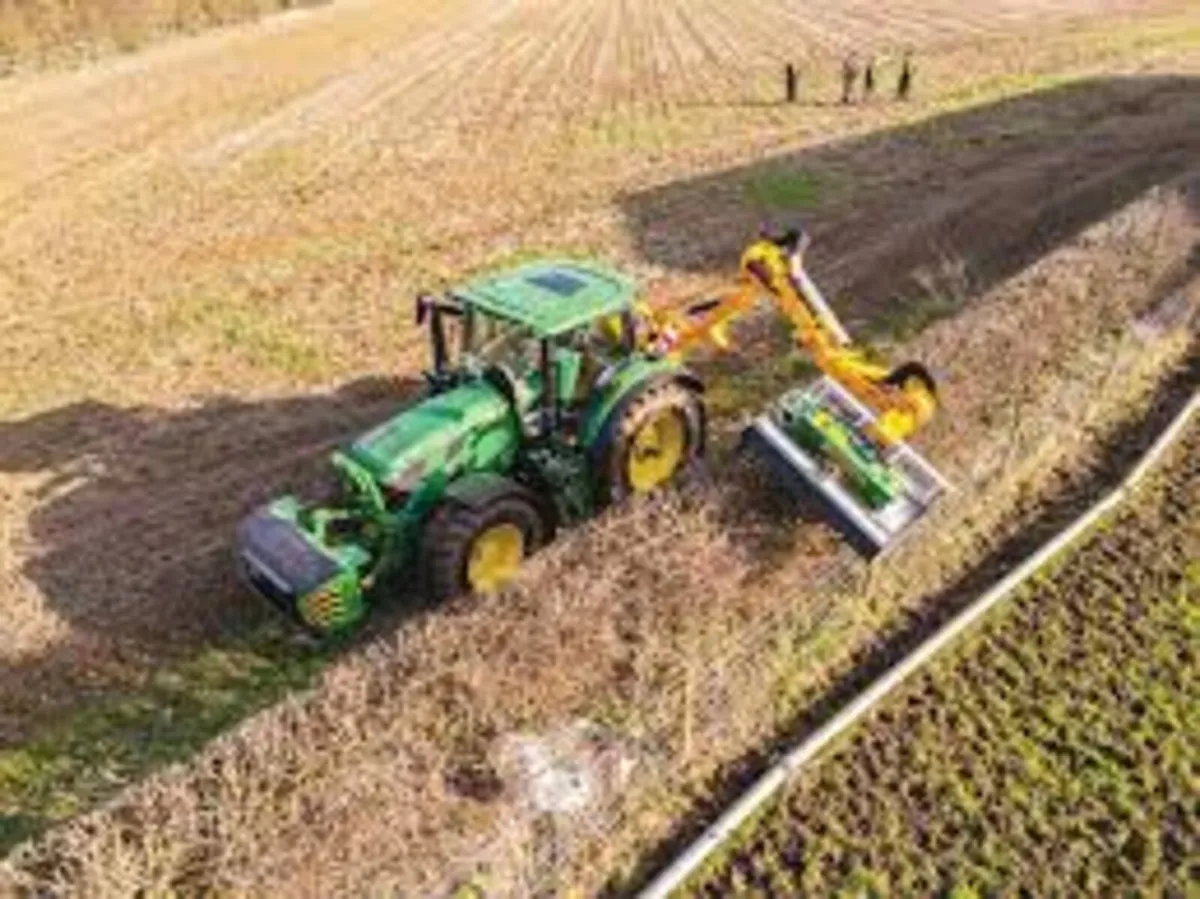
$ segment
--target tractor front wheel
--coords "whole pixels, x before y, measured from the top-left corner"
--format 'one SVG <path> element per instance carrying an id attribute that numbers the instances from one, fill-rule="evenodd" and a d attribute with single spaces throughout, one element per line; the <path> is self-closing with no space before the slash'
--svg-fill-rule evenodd
<path id="1" fill-rule="evenodd" d="M 434 600 L 443 601 L 465 593 L 492 593 L 502 588 L 515 577 L 522 562 L 546 541 L 546 527 L 533 496 L 514 484 L 512 490 L 493 498 L 483 506 L 473 506 L 450 500 L 435 511 L 426 528 L 423 553 L 429 590 Z"/>

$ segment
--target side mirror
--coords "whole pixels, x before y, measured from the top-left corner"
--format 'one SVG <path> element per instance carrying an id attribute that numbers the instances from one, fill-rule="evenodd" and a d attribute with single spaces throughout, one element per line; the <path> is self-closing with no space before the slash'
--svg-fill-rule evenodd
<path id="1" fill-rule="evenodd" d="M 417 326 L 422 326 L 427 319 L 431 310 L 436 304 L 436 299 L 430 294 L 423 293 L 417 296 L 415 302 L 415 322 Z"/>

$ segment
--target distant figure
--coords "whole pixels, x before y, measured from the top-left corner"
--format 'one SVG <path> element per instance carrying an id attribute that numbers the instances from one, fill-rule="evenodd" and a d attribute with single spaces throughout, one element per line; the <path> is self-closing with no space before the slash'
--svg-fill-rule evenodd
<path id="1" fill-rule="evenodd" d="M 850 104 L 855 83 L 858 79 L 859 71 L 857 58 L 855 54 L 851 53 L 844 58 L 842 69 L 842 82 L 843 86 L 842 99 L 842 104 Z"/>
<path id="2" fill-rule="evenodd" d="M 866 62 L 864 71 L 863 94 L 864 101 L 869 101 L 873 94 L 875 86 L 875 78 L 874 69 L 875 61 L 873 57 L 869 57 Z"/>
<path id="3" fill-rule="evenodd" d="M 788 63 L 786 67 L 785 80 L 786 78 L 786 90 L 787 102 L 792 103 L 796 102 L 798 90 L 798 77 L 796 69 L 792 63 Z"/>
<path id="4" fill-rule="evenodd" d="M 899 78 L 897 85 L 897 98 L 902 101 L 907 100 L 910 95 L 914 73 L 911 58 L 911 53 L 905 53 Z"/>

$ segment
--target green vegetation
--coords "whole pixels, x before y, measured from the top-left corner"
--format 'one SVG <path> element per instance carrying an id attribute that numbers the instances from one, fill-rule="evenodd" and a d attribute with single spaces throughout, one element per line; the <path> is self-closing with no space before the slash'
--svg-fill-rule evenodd
<path id="1" fill-rule="evenodd" d="M 756 207 L 778 210 L 809 210 L 817 208 L 827 199 L 833 186 L 829 179 L 810 171 L 798 171 L 778 170 L 764 173 L 748 179 L 744 187 L 745 196 L 748 203 Z"/>
<path id="2" fill-rule="evenodd" d="M 955 652 L 901 690 L 873 719 L 757 824 L 695 889 L 702 895 L 987 895 L 1019 885 L 1033 895 L 1184 895 L 1197 837 L 1190 790 L 1200 753 L 1195 737 L 1196 647 L 1199 643 L 1200 535 L 1193 513 L 1200 496 L 1199 436 L 1196 431 L 1172 469 L 1111 527 L 1099 528 L 1089 541 Z"/>
<path id="3" fill-rule="evenodd" d="M 894 296 L 882 308 L 877 318 L 868 323 L 861 331 L 868 340 L 901 343 L 911 339 L 928 327 L 943 319 L 951 317 L 961 311 L 966 299 L 956 296 L 954 290 L 950 288 L 911 296 Z"/>
<path id="4" fill-rule="evenodd" d="M 16 747 L 0 749 L 0 852 L 56 821 L 63 820 L 106 798 L 122 785 L 158 767 L 188 757 L 208 741 L 252 713 L 276 701 L 289 692 L 309 686 L 328 654 L 296 650 L 277 628 L 268 626 L 240 645 L 205 650 L 193 658 L 155 673 L 141 689 L 123 694 L 106 695 L 53 722 L 32 739 Z"/>

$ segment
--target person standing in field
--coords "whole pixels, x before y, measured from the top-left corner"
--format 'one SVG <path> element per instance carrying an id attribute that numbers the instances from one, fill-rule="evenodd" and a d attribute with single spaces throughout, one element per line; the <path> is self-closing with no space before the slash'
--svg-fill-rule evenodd
<path id="1" fill-rule="evenodd" d="M 875 84 L 875 78 L 874 71 L 875 61 L 873 57 L 868 57 L 864 68 L 863 95 L 864 102 L 869 101 L 873 95 Z"/>
<path id="2" fill-rule="evenodd" d="M 901 70 L 897 85 L 897 98 L 902 101 L 907 100 L 911 91 L 914 72 L 911 57 L 911 51 L 904 54 Z"/>
<path id="3" fill-rule="evenodd" d="M 842 104 L 848 104 L 851 102 L 854 86 L 858 78 L 859 72 L 857 57 L 854 53 L 850 53 L 844 59 L 842 67 L 842 83 L 843 87 L 842 98 Z"/>

